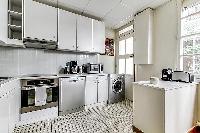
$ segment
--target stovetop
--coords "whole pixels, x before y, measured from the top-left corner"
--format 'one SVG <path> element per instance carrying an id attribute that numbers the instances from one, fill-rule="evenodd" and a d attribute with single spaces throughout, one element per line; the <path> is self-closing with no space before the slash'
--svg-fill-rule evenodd
<path id="1" fill-rule="evenodd" d="M 5 82 L 10 79 L 12 78 L 10 77 L 0 77 L 0 84 Z"/>

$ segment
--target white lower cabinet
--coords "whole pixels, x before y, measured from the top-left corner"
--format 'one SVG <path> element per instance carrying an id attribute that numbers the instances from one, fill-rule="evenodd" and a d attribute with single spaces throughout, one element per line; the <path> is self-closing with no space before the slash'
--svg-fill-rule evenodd
<path id="1" fill-rule="evenodd" d="M 1 94 L 0 97 L 1 97 L 0 100 L 0 133 L 12 133 L 16 123 L 19 121 L 20 109 L 20 84 L 19 80 L 15 80 L 11 81 L 2 85 L 0 88 L 0 90 L 7 90 L 6 92 L 2 93 L 0 93 Z"/>
<path id="2" fill-rule="evenodd" d="M 98 79 L 98 101 L 97 99 L 98 103 L 104 102 L 107 102 L 108 98 L 108 80 L 107 76 L 99 76 Z"/>
<path id="3" fill-rule="evenodd" d="M 8 133 L 9 131 L 9 104 L 8 100 L 9 101 L 7 96 L 4 96 L 0 98 L 0 133 Z"/>
<path id="4" fill-rule="evenodd" d="M 90 76 L 86 76 L 85 94 L 85 106 L 90 105 L 98 103 L 107 102 L 108 98 L 108 82 L 107 75 L 88 75 Z"/>
<path id="5" fill-rule="evenodd" d="M 86 76 L 85 92 L 85 105 L 88 106 L 86 105 L 91 105 L 97 103 L 97 81 L 98 83 L 97 79 L 97 76 Z"/>

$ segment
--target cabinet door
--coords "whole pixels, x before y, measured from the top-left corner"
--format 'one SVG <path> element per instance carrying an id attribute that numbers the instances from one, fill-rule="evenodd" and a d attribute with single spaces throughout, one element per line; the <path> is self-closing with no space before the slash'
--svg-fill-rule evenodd
<path id="1" fill-rule="evenodd" d="M 91 105 L 97 103 L 97 76 L 87 76 L 86 78 L 85 93 L 85 105 Z"/>
<path id="2" fill-rule="evenodd" d="M 83 51 L 92 52 L 92 19 L 86 17 L 80 16 L 78 16 L 77 21 L 77 50 L 79 51 Z"/>
<path id="3" fill-rule="evenodd" d="M 2 43 L 6 43 L 8 36 L 8 0 L 1 0 L 0 3 L 0 21 L 1 19 L 0 28 L 0 46 L 1 44 Z"/>
<path id="4" fill-rule="evenodd" d="M 93 52 L 101 53 L 105 53 L 105 24 L 102 22 L 95 20 L 93 20 Z"/>
<path id="5" fill-rule="evenodd" d="M 59 49 L 76 50 L 76 19 L 77 15 L 60 9 L 59 8 L 58 24 L 58 43 L 59 41 L 58 47 Z"/>
<path id="6" fill-rule="evenodd" d="M 72 111 L 72 109 L 76 110 L 83 106 L 84 106 L 85 96 L 85 78 L 81 77 L 72 77 L 70 78 L 62 78 L 60 84 L 61 82 L 60 93 L 60 101 L 59 110 L 61 114 L 65 114 Z"/>
<path id="7" fill-rule="evenodd" d="M 99 76 L 98 79 L 98 103 L 105 102 L 107 102 L 108 98 L 108 81 L 107 76 Z"/>
<path id="8" fill-rule="evenodd" d="M 134 63 L 137 64 L 152 64 L 152 47 L 153 23 L 153 11 L 150 9 L 146 9 L 146 10 L 136 16 L 134 22 L 135 37 L 134 50 Z"/>
<path id="9" fill-rule="evenodd" d="M 8 98 L 6 95 L 5 97 L 1 97 L 0 100 L 0 133 L 8 133 L 9 131 L 9 107 Z"/>
<path id="10" fill-rule="evenodd" d="M 15 100 L 16 94 L 15 93 L 15 89 L 13 89 L 8 96 L 9 104 L 9 132 L 12 132 L 13 128 L 14 130 L 16 119 L 16 100 L 15 102 L 16 98 Z"/>
<path id="11" fill-rule="evenodd" d="M 24 38 L 30 37 L 32 39 L 37 39 L 41 40 L 44 39 L 48 41 L 52 40 L 53 41 L 57 41 L 57 9 L 53 7 L 31 0 L 24 0 Z"/>
<path id="12" fill-rule="evenodd" d="M 132 83 L 134 82 L 134 78 L 133 75 L 125 75 L 125 95 L 126 99 L 133 101 L 133 90 Z"/>

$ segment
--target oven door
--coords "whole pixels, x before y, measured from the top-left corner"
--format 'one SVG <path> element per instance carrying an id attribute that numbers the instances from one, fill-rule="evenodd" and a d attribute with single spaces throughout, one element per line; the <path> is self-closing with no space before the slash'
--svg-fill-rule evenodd
<path id="1" fill-rule="evenodd" d="M 22 90 L 21 95 L 21 106 L 23 107 L 34 106 L 35 104 L 35 89 L 32 89 L 28 90 Z"/>

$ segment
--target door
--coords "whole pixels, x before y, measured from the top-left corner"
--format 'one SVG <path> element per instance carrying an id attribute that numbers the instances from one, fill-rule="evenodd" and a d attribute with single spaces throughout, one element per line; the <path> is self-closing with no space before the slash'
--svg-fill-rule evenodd
<path id="1" fill-rule="evenodd" d="M 93 52 L 101 53 L 105 53 L 105 24 L 102 22 L 101 21 L 93 20 Z"/>
<path id="2" fill-rule="evenodd" d="M 6 96 L 2 97 L 0 99 L 0 133 L 8 133 L 9 131 L 9 106 L 8 97 Z"/>
<path id="3" fill-rule="evenodd" d="M 85 93 L 85 105 L 91 105 L 97 103 L 97 76 L 87 76 L 86 78 Z"/>
<path id="4" fill-rule="evenodd" d="M 28 38 L 29 37 L 32 39 L 37 39 L 41 40 L 44 39 L 48 41 L 57 41 L 57 9 L 53 7 L 31 0 L 24 0 L 24 38 Z"/>
<path id="5" fill-rule="evenodd" d="M 109 101 L 108 100 L 108 80 L 107 76 L 98 76 L 98 103 L 105 102 Z"/>
<path id="6" fill-rule="evenodd" d="M 60 97 L 59 110 L 60 115 L 65 114 L 69 112 L 72 112 L 72 108 L 75 112 L 76 109 L 78 112 L 79 108 L 81 110 L 84 105 L 85 97 L 85 78 L 83 77 L 71 77 L 69 78 L 64 78 L 60 79 Z"/>
<path id="7" fill-rule="evenodd" d="M 8 0 L 1 0 L 0 3 L 0 21 L 1 19 L 0 28 L 0 46 L 1 44 L 1 43 L 5 43 L 7 42 L 8 34 Z"/>
<path id="8" fill-rule="evenodd" d="M 92 19 L 86 17 L 80 16 L 78 16 L 77 21 L 77 50 L 80 51 L 92 52 Z"/>
<path id="9" fill-rule="evenodd" d="M 76 21 L 77 15 L 63 10 L 61 9 L 59 9 L 58 18 L 58 47 L 59 49 L 76 50 Z"/>

